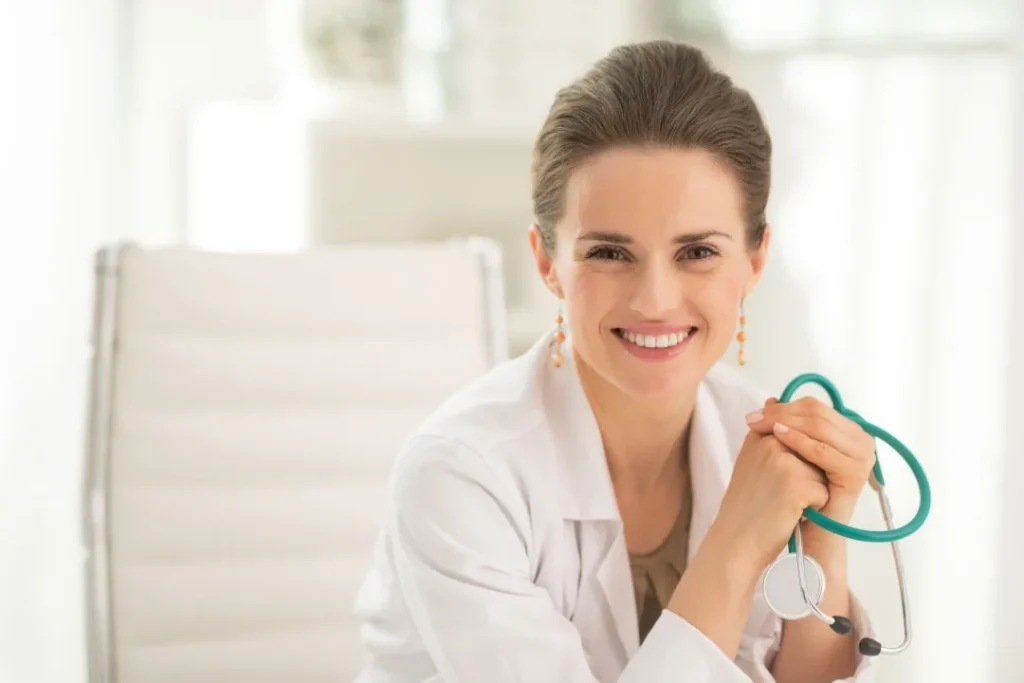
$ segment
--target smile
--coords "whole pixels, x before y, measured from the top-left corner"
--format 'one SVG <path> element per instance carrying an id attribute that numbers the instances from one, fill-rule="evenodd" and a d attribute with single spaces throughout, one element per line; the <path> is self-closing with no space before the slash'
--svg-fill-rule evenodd
<path id="1" fill-rule="evenodd" d="M 647 362 L 662 362 L 669 361 L 683 354 L 698 331 L 698 327 L 668 327 L 659 325 L 652 329 L 645 329 L 642 333 L 623 328 L 615 328 L 614 333 L 627 353 L 637 359 Z"/>
<path id="2" fill-rule="evenodd" d="M 633 345 L 648 349 L 663 349 L 675 347 L 684 343 L 696 331 L 696 327 L 674 333 L 653 335 L 649 334 L 638 334 L 618 327 L 615 331 L 620 337 Z"/>

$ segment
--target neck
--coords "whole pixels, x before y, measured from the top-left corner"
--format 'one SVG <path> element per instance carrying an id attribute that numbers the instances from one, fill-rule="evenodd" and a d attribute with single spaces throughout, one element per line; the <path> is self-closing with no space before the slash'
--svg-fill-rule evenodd
<path id="1" fill-rule="evenodd" d="M 679 474 L 687 446 L 690 424 L 696 400 L 696 387 L 677 396 L 646 400 L 639 400 L 626 394 L 598 376 L 577 356 L 575 360 L 583 387 L 599 427 L 612 480 L 617 489 L 630 491 L 640 495 L 650 491 L 663 481 L 674 481 Z"/>

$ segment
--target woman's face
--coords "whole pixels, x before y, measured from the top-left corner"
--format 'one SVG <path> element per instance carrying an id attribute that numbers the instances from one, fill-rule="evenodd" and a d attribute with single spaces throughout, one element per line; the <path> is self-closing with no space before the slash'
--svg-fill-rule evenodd
<path id="1" fill-rule="evenodd" d="M 563 299 L 574 350 L 587 369 L 636 399 L 665 397 L 693 387 L 728 348 L 736 332 L 741 300 L 753 287 L 762 270 L 769 234 L 758 250 L 749 249 L 745 237 L 743 190 L 728 167 L 701 150 L 618 148 L 597 155 L 575 170 L 567 185 L 564 216 L 557 227 L 555 254 L 545 252 L 536 226 L 531 231 L 531 243 L 539 270 L 553 293 Z"/>

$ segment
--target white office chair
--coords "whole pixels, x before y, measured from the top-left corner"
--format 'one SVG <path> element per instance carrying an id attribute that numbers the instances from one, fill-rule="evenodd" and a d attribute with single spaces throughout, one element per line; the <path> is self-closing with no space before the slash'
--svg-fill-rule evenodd
<path id="1" fill-rule="evenodd" d="M 352 612 L 355 594 L 370 560 L 392 458 L 410 432 L 446 395 L 507 356 L 500 250 L 491 241 L 470 240 L 440 244 L 328 248 L 296 254 L 211 254 L 184 249 L 148 250 L 130 246 L 106 249 L 98 255 L 93 370 L 85 506 L 90 683 L 338 683 L 351 680 L 365 660 Z"/>

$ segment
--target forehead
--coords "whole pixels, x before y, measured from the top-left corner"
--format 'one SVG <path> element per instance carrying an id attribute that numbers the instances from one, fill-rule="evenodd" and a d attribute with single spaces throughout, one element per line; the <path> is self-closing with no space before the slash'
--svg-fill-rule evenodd
<path id="1" fill-rule="evenodd" d="M 599 229 L 626 233 L 641 239 L 645 234 L 678 233 L 715 229 L 741 237 L 744 227 L 742 190 L 734 174 L 729 167 L 704 150 L 682 149 L 618 148 L 602 152 L 579 166 L 572 174 L 567 187 L 566 221 L 575 228 Z"/>

